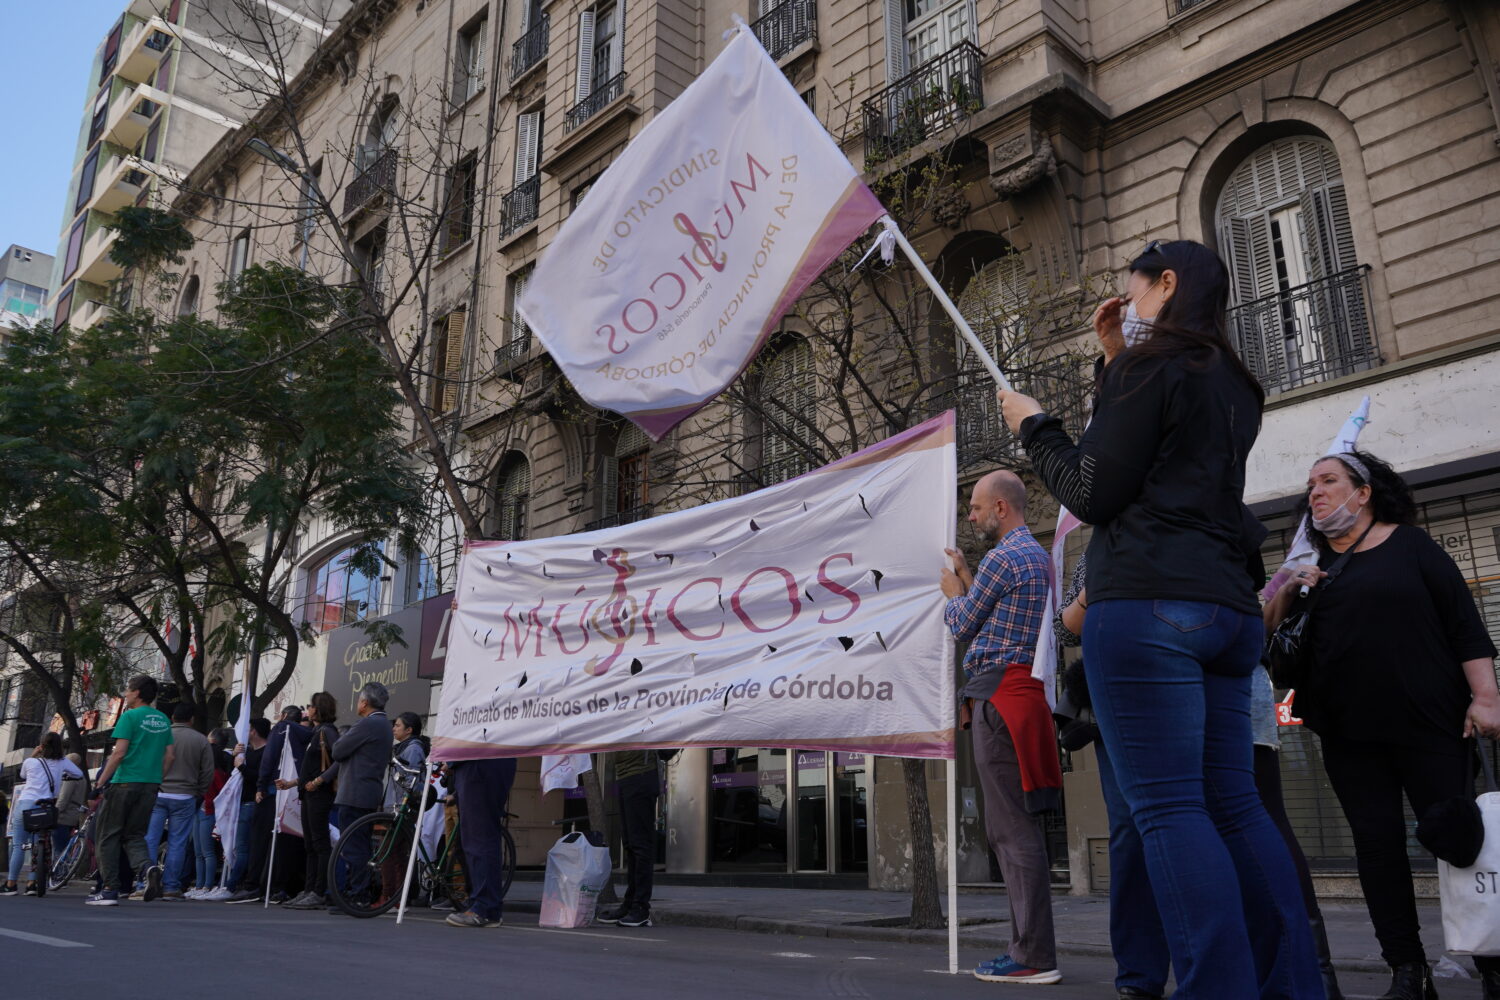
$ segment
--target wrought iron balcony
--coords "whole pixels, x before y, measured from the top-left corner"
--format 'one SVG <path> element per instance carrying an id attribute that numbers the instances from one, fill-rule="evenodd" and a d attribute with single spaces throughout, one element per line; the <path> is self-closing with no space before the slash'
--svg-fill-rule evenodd
<path id="1" fill-rule="evenodd" d="M 513 82 L 543 59 L 548 53 L 550 26 L 550 13 L 543 12 L 537 22 L 529 28 L 527 32 L 513 43 L 510 65 L 510 78 Z"/>
<path id="2" fill-rule="evenodd" d="M 397 164 L 395 148 L 388 148 L 367 159 L 367 163 L 353 180 L 346 191 L 343 206 L 343 213 L 346 217 L 363 207 L 379 195 L 388 195 L 394 190 Z"/>
<path id="3" fill-rule="evenodd" d="M 766 487 L 778 484 L 812 471 L 816 463 L 805 455 L 796 454 L 764 463 L 755 469 L 740 473 L 734 476 L 731 483 L 731 495 L 744 495 Z"/>
<path id="4" fill-rule="evenodd" d="M 590 531 L 632 523 L 649 518 L 653 515 L 653 507 L 647 503 L 628 509 L 619 511 L 596 520 L 587 523 L 584 529 Z"/>
<path id="5" fill-rule="evenodd" d="M 539 210 L 540 174 L 535 174 L 529 179 L 516 186 L 503 197 L 501 207 L 501 237 L 510 235 L 529 223 L 537 219 Z"/>
<path id="6" fill-rule="evenodd" d="M 1229 337 L 1240 356 L 1270 395 L 1375 367 L 1381 363 L 1369 311 L 1368 265 L 1359 265 L 1330 276 L 1231 308 L 1227 315 Z"/>
<path id="7" fill-rule="evenodd" d="M 524 332 L 514 336 L 502 346 L 497 348 L 494 353 L 494 364 L 497 372 L 504 372 L 530 354 L 532 340 L 529 333 Z"/>
<path id="8" fill-rule="evenodd" d="M 588 96 L 576 104 L 565 114 L 565 134 L 572 132 L 624 93 L 625 74 L 621 72 L 603 83 Z"/>
<path id="9" fill-rule="evenodd" d="M 864 102 L 863 110 L 867 165 L 884 161 L 939 134 L 983 107 L 981 71 L 982 53 L 973 43 L 964 41 L 909 73 Z"/>
<path id="10" fill-rule="evenodd" d="M 798 46 L 806 42 L 815 41 L 817 37 L 816 0 L 783 0 L 750 26 L 773 59 L 779 60 Z"/>

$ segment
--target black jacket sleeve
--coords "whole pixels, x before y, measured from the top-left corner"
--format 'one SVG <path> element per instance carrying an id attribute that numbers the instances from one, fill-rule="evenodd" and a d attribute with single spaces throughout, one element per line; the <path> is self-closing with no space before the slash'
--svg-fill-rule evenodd
<path id="1" fill-rule="evenodd" d="M 1058 418 L 1044 413 L 1027 418 L 1021 425 L 1021 441 L 1050 491 L 1066 508 L 1087 524 L 1102 524 L 1115 518 L 1139 496 L 1158 451 L 1162 435 L 1163 394 L 1167 391 L 1160 365 L 1142 361 L 1125 374 L 1117 363 L 1107 369 L 1095 416 L 1078 443 L 1074 444 Z"/>

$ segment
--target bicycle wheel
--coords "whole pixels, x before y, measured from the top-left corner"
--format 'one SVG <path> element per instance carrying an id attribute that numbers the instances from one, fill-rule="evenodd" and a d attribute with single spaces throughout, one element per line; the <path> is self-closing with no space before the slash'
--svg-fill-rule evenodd
<path id="1" fill-rule="evenodd" d="M 399 901 L 399 892 L 388 897 L 382 894 L 381 865 L 386 859 L 399 853 L 400 831 L 396 817 L 389 813 L 373 813 L 363 817 L 341 830 L 339 840 L 329 860 L 328 888 L 336 904 L 347 914 L 357 917 L 375 917 L 385 912 Z"/>
<path id="2" fill-rule="evenodd" d="M 36 883 L 36 896 L 45 897 L 49 885 L 52 859 L 51 829 L 39 831 L 35 836 L 33 843 L 33 873 Z"/>
<path id="3" fill-rule="evenodd" d="M 502 869 L 504 873 L 503 880 L 502 897 L 508 894 L 515 873 L 517 861 L 517 854 L 515 844 L 507 826 L 502 828 Z"/>
<path id="4" fill-rule="evenodd" d="M 48 886 L 51 891 L 60 890 L 78 875 L 77 869 L 81 866 L 85 853 L 86 839 L 81 829 L 72 835 L 62 851 L 54 860 L 49 873 Z"/>

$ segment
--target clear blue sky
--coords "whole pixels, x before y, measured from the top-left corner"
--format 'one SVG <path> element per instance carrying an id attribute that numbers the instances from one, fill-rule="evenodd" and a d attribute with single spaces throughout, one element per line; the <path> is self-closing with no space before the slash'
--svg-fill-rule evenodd
<path id="1" fill-rule="evenodd" d="M 90 82 L 87 78 L 94 51 L 126 7 L 128 0 L 1 0 L 0 94 L 5 94 L 7 155 L 0 157 L 0 250 L 12 243 L 55 254 L 77 139 Z"/>

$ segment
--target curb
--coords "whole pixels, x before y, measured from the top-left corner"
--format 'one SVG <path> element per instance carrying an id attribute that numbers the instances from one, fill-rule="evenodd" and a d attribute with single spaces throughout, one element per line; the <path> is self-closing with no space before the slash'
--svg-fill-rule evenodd
<path id="1" fill-rule="evenodd" d="M 663 909 L 653 909 L 651 915 L 655 923 L 668 926 L 686 926 L 754 933 L 792 935 L 803 937 L 922 945 L 947 946 L 948 931 L 940 929 L 911 930 L 903 928 L 805 922 L 755 916 Z M 1105 958 L 1112 957 L 1110 946 L 1083 942 L 1058 941 L 1056 948 L 1058 954 Z M 961 930 L 958 938 L 961 945 L 975 948 L 996 947 L 1003 950 L 1008 943 L 1008 935 Z M 1335 970 L 1342 972 L 1377 973 L 1390 970 L 1386 963 L 1376 960 L 1334 958 Z M 541 903 L 532 899 L 505 903 L 507 909 L 527 913 L 540 913 Z"/>

